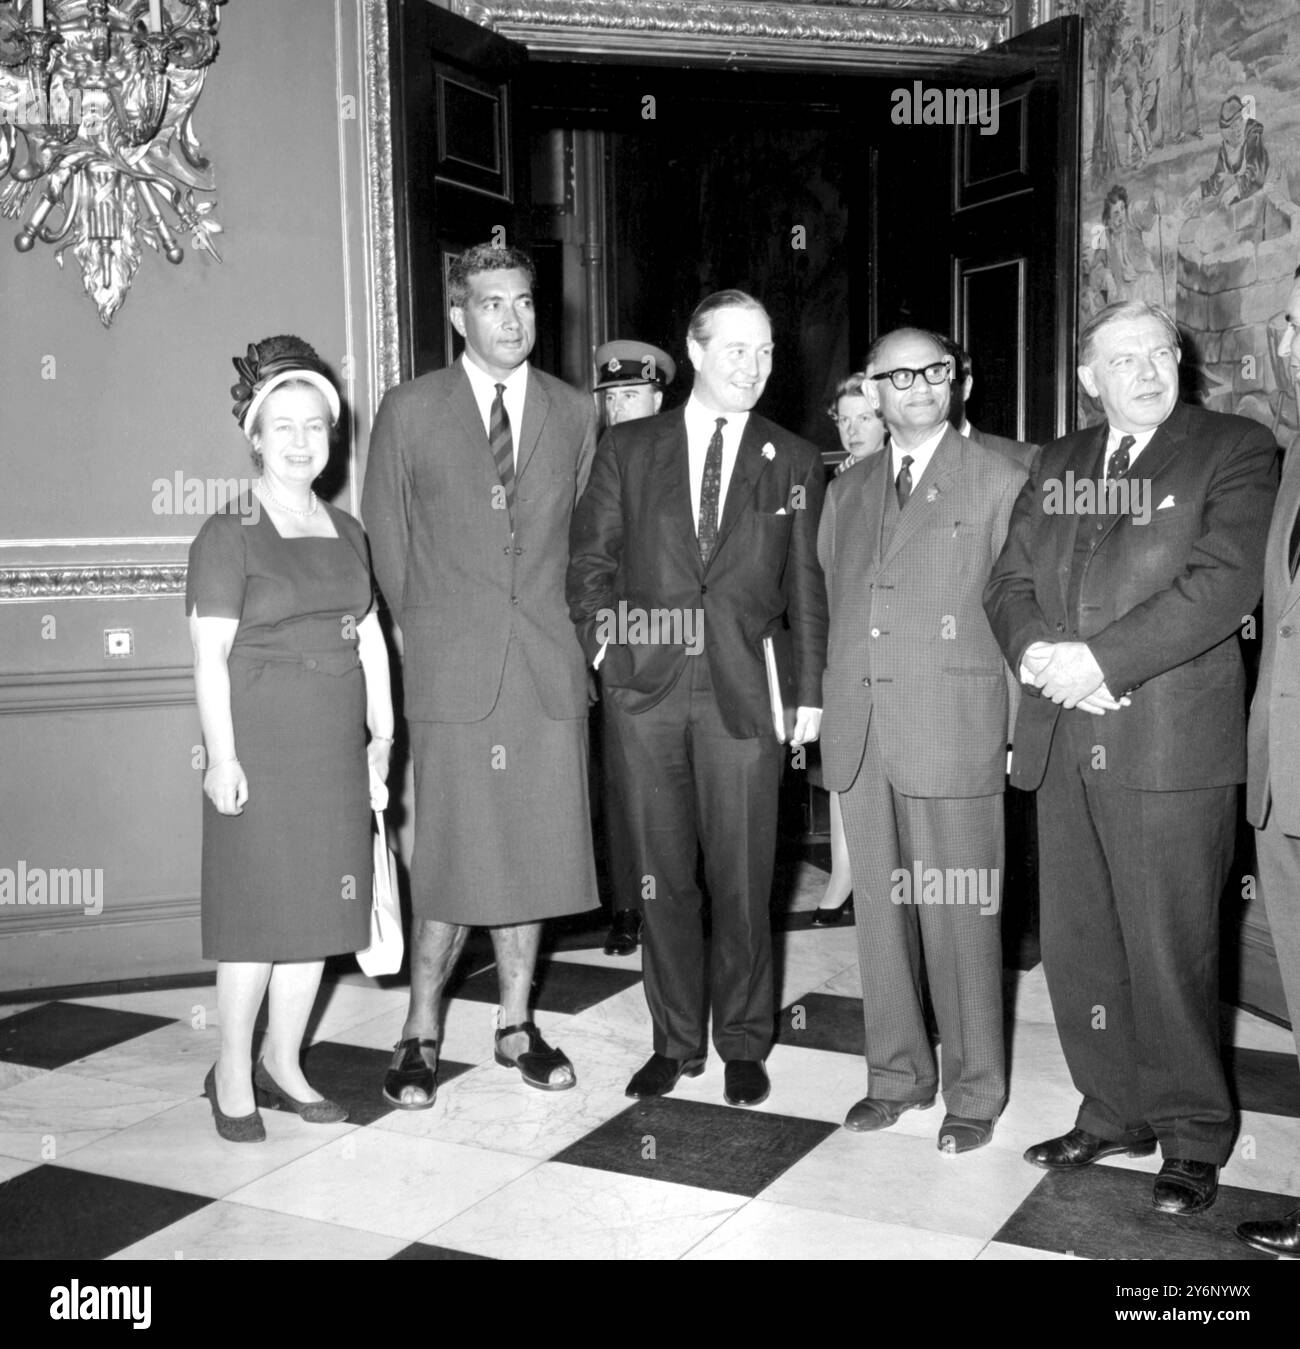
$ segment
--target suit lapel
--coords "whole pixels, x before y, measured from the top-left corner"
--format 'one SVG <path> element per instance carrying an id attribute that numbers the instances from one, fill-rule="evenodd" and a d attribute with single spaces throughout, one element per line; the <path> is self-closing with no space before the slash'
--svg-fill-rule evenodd
<path id="1" fill-rule="evenodd" d="M 1289 612 L 1300 600 L 1300 574 L 1291 578 L 1289 550 L 1291 536 L 1300 508 L 1300 455 L 1296 456 L 1294 464 L 1288 453 L 1273 519 L 1268 556 L 1266 562 L 1266 577 L 1270 568 L 1280 583 L 1279 588 L 1282 598 L 1279 608 L 1279 616 Z"/>
<path id="2" fill-rule="evenodd" d="M 867 527 L 871 532 L 867 542 L 876 570 L 883 564 L 884 545 L 887 534 L 887 520 L 889 511 L 896 508 L 893 485 L 892 460 L 892 451 L 887 442 L 868 469 L 862 487 Z"/>
<path id="3" fill-rule="evenodd" d="M 710 565 L 717 555 L 753 494 L 756 484 L 770 461 L 763 456 L 762 447 L 767 443 L 763 428 L 756 424 L 756 418 L 752 413 L 747 420 L 728 487 L 716 540 L 710 555 Z"/>
<path id="4" fill-rule="evenodd" d="M 1173 463 L 1182 447 L 1187 435 L 1185 410 L 1178 404 L 1174 412 L 1161 424 L 1136 461 L 1128 477 L 1135 481 L 1145 481 L 1153 495 L 1155 478 Z M 1097 539 L 1097 547 L 1101 546 L 1119 524 L 1127 520 L 1131 522 L 1131 513 L 1117 511 L 1107 522 Z M 1101 482 L 1103 469 L 1099 466 L 1096 477 Z"/>
<path id="5" fill-rule="evenodd" d="M 674 529 L 689 545 L 691 554 L 699 564 L 698 541 L 692 511 L 689 471 L 689 455 L 684 413 L 680 408 L 662 416 L 663 424 L 651 449 L 653 464 L 651 481 L 663 481 L 667 513 Z"/>
<path id="6" fill-rule="evenodd" d="M 1099 480 L 1103 470 L 1105 449 L 1109 428 L 1107 423 L 1102 423 L 1063 467 L 1062 477 L 1072 469 L 1076 479 Z M 1064 527 L 1058 536 L 1061 540 L 1057 570 L 1063 610 L 1069 611 L 1069 585 L 1080 517 L 1072 507 L 1063 518 Z"/>
<path id="7" fill-rule="evenodd" d="M 490 447 L 482 418 L 469 379 L 458 360 L 455 366 L 455 375 L 450 397 L 450 404 L 463 425 L 468 444 L 480 446 L 487 458 L 494 480 L 496 476 L 495 464 L 491 458 Z"/>
<path id="8" fill-rule="evenodd" d="M 522 423 L 516 440 L 515 467 L 516 481 L 522 478 L 538 442 L 551 406 L 549 395 L 530 366 L 528 373 Z"/>
<path id="9" fill-rule="evenodd" d="M 887 564 L 914 533 L 944 507 L 940 504 L 962 468 L 964 457 L 962 438 L 949 426 L 940 440 L 926 469 L 901 512 L 893 533 L 885 549 L 883 561 Z M 893 470 L 891 453 L 889 468 Z"/>

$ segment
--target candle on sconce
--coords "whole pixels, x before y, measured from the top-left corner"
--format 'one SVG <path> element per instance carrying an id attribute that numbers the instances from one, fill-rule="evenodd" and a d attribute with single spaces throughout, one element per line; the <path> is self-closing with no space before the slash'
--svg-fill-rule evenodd
<path id="1" fill-rule="evenodd" d="M 32 0 L 30 22 L 32 27 L 39 28 L 43 28 L 45 24 L 44 0 Z"/>
<path id="2" fill-rule="evenodd" d="M 150 0 L 150 11 L 149 26 L 151 32 L 162 33 L 162 0 Z"/>

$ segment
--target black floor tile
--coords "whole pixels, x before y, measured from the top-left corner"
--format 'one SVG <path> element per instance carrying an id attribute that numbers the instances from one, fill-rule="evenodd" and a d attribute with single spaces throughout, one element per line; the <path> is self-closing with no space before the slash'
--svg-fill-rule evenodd
<path id="1" fill-rule="evenodd" d="M 1294 1054 L 1234 1047 L 1228 1046 L 1224 1050 L 1225 1065 L 1236 1102 L 1241 1110 L 1300 1118 L 1300 1074 Z"/>
<path id="2" fill-rule="evenodd" d="M 662 1096 L 637 1102 L 550 1160 L 629 1175 L 745 1195 L 753 1198 L 838 1128 L 835 1124 Z"/>
<path id="3" fill-rule="evenodd" d="M 776 1025 L 776 1041 L 786 1045 L 836 1051 L 860 1056 L 864 1054 L 864 1029 L 862 999 L 815 993 L 807 993 L 779 1012 Z"/>
<path id="4" fill-rule="evenodd" d="M 535 979 L 533 1005 L 537 1011 L 564 1014 L 579 1013 L 641 981 L 641 974 L 636 968 L 620 969 L 562 961 L 539 961 Z M 458 998 L 494 1004 L 499 1001 L 498 975 L 496 969 L 488 969 L 469 978 L 451 993 Z"/>
<path id="5" fill-rule="evenodd" d="M 46 1069 L 53 1069 L 173 1023 L 172 1018 L 53 1001 L 0 1020 L 0 1060 Z"/>
<path id="6" fill-rule="evenodd" d="M 392 1255 L 389 1260 L 491 1260 L 491 1257 L 460 1251 L 455 1249 L 415 1242 Z"/>
<path id="7" fill-rule="evenodd" d="M 814 928 L 815 909 L 792 911 L 782 915 L 774 915 L 774 927 L 776 931 L 800 931 Z M 851 910 L 842 914 L 835 926 L 852 929 L 855 925 L 853 914 Z"/>
<path id="8" fill-rule="evenodd" d="M 30 1259 L 51 1260 L 102 1259 L 174 1223 L 213 1202 L 210 1198 L 53 1165 L 45 1164 L 0 1184 L 0 1259 Z"/>
<path id="9" fill-rule="evenodd" d="M 305 1055 L 304 1070 L 311 1084 L 324 1096 L 334 1100 L 349 1110 L 349 1123 L 367 1125 L 397 1110 L 382 1097 L 383 1078 L 392 1058 L 392 1052 L 334 1041 L 324 1041 L 310 1046 Z M 438 1068 L 439 1088 L 470 1069 L 473 1065 L 442 1059 Z"/>
<path id="10" fill-rule="evenodd" d="M 1048 1173 L 997 1233 L 994 1241 L 1097 1259 L 1230 1260 L 1273 1260 L 1235 1240 L 1234 1229 L 1240 1222 L 1254 1218 L 1279 1216 L 1294 1206 L 1294 1197 L 1222 1185 L 1214 1207 L 1185 1219 L 1159 1213 L 1150 1205 L 1154 1175 L 1103 1165 L 1090 1166 L 1080 1173 Z"/>

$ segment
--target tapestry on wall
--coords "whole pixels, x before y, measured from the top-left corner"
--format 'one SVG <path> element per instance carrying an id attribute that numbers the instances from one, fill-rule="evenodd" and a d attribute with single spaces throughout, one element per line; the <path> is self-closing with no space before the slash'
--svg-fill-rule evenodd
<path id="1" fill-rule="evenodd" d="M 1197 371 L 1199 400 L 1213 410 L 1247 415 L 1270 427 L 1285 448 L 1300 436 L 1296 399 L 1278 351 L 1284 312 L 1300 256 L 1296 199 L 1300 192 L 1300 8 L 1294 0 L 1086 0 L 1087 50 L 1083 139 L 1081 320 L 1113 301 L 1136 298 L 1162 304 L 1174 315 L 1184 339 L 1184 365 Z M 1084 423 L 1101 420 L 1096 404 L 1081 408 Z"/>

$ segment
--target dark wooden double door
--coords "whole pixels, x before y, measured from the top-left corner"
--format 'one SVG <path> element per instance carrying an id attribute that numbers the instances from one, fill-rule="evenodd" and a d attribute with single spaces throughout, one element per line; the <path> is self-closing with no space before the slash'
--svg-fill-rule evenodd
<path id="1" fill-rule="evenodd" d="M 456 348 L 444 311 L 447 259 L 472 242 L 499 237 L 534 248 L 542 268 L 537 363 L 558 373 L 586 368 L 586 354 L 565 349 L 581 334 L 636 335 L 684 358 L 685 319 L 703 293 L 733 284 L 760 295 L 773 314 L 778 357 L 762 411 L 832 449 L 835 441 L 824 404 L 837 379 L 859 365 L 870 339 L 889 327 L 908 322 L 954 334 L 975 355 L 977 381 L 971 416 L 991 431 L 1042 441 L 1068 430 L 1073 409 L 1081 24 L 1059 20 L 961 65 L 833 74 L 529 58 L 524 49 L 422 0 L 393 0 L 395 162 L 405 375 L 444 365 Z M 599 133 L 605 156 L 599 246 L 583 264 L 604 267 L 604 312 L 585 326 L 569 321 L 584 292 L 561 267 L 553 218 L 532 203 L 529 171 L 557 129 Z M 973 89 L 998 95 L 998 130 L 899 122 L 900 89 L 910 95 L 920 90 Z"/>

